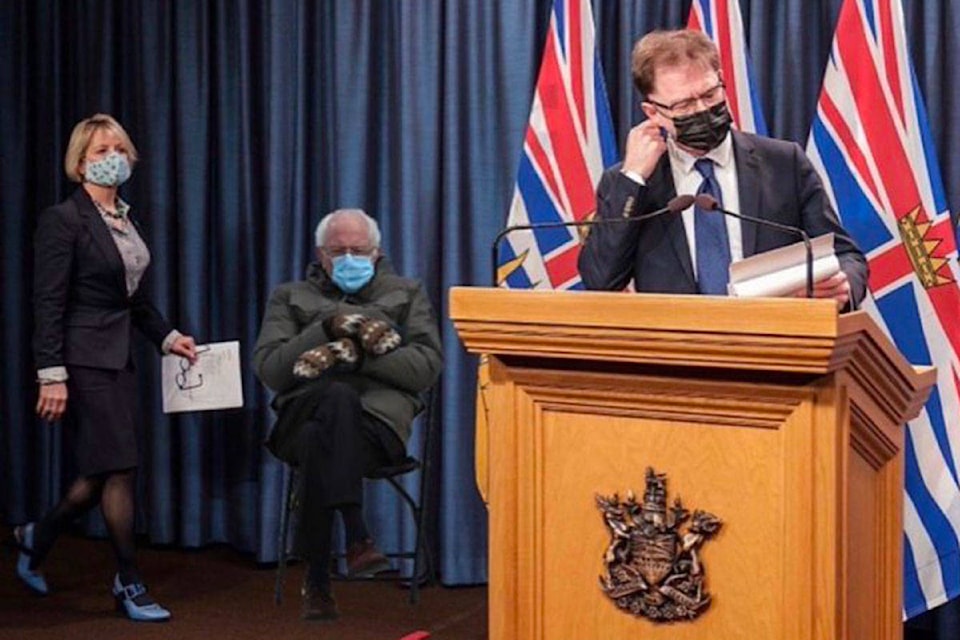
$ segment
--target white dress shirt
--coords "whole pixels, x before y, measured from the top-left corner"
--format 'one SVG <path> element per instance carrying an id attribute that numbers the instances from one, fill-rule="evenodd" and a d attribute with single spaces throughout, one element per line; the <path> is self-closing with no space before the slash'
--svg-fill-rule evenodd
<path id="1" fill-rule="evenodd" d="M 732 136 L 729 132 L 721 144 L 703 156 L 694 156 L 679 148 L 671 138 L 667 140 L 668 156 L 677 195 L 689 194 L 695 196 L 703 180 L 703 176 L 694 166 L 699 157 L 705 157 L 714 161 L 714 174 L 722 194 L 722 208 L 735 212 L 740 211 L 737 170 L 733 151 Z M 729 239 L 731 262 L 743 259 L 741 221 L 731 216 L 724 216 Z M 694 207 L 681 212 L 695 278 L 697 269 Z M 623 171 L 626 177 L 644 186 L 645 181 L 633 172 Z M 717 212 L 712 215 L 724 215 Z"/>
<path id="2" fill-rule="evenodd" d="M 721 144 L 703 156 L 714 161 L 714 174 L 722 194 L 722 208 L 735 212 L 740 212 L 737 170 L 733 151 L 732 136 L 729 132 Z M 667 143 L 671 169 L 677 194 L 681 195 L 685 194 L 696 195 L 703 180 L 702 174 L 695 168 L 694 164 L 698 158 L 677 147 L 671 138 Z M 729 240 L 731 263 L 743 259 L 741 220 L 730 216 L 724 216 Z M 697 269 L 694 208 L 690 207 L 682 213 L 685 230 L 695 277 Z M 711 215 L 724 215 L 716 212 Z"/>

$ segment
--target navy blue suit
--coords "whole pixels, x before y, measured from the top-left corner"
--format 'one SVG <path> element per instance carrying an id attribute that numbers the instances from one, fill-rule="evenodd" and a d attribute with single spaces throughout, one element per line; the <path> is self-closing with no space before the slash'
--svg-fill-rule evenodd
<path id="1" fill-rule="evenodd" d="M 812 237 L 834 232 L 835 248 L 841 267 L 849 278 L 852 297 L 858 304 L 865 294 L 868 272 L 865 257 L 842 227 L 826 196 L 821 180 L 800 147 L 795 143 L 733 131 L 733 148 L 738 176 L 740 213 L 802 228 Z M 591 229 L 579 257 L 579 270 L 586 288 L 597 290 L 621 290 L 632 278 L 639 292 L 679 294 L 696 294 L 698 290 L 681 215 L 665 214 L 645 222 L 622 225 L 594 225 Z M 664 154 L 645 186 L 639 185 L 621 173 L 619 164 L 605 171 L 597 190 L 597 218 L 611 219 L 645 214 L 666 206 L 676 193 L 668 155 Z M 745 257 L 797 242 L 797 237 L 774 229 L 742 221 L 742 244 Z"/>
<path id="2" fill-rule="evenodd" d="M 83 477 L 136 467 L 138 463 L 137 426 L 138 421 L 137 388 L 131 355 L 132 330 L 135 326 L 159 347 L 173 328 L 144 295 L 142 286 L 129 296 L 127 291 L 125 266 L 109 229 L 86 190 L 80 187 L 65 201 L 40 213 L 35 239 L 34 308 L 35 312 L 34 353 L 37 369 L 64 365 L 68 372 L 68 412 L 74 417 L 77 471 Z"/>
<path id="3" fill-rule="evenodd" d="M 143 294 L 143 282 L 131 297 L 127 293 L 124 264 L 111 234 L 87 192 L 80 187 L 65 201 L 40 213 L 35 238 L 34 308 L 35 328 L 33 344 L 36 368 L 40 369 L 54 366 L 75 365 L 114 370 L 122 369 L 128 364 L 134 325 L 158 347 L 173 328 Z"/>

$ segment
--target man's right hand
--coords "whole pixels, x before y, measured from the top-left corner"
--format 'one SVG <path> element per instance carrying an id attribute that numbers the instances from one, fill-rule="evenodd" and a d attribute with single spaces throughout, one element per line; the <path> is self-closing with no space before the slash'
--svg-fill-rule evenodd
<path id="1" fill-rule="evenodd" d="M 660 127 L 654 122 L 648 119 L 631 129 L 628 135 L 622 170 L 633 172 L 641 176 L 645 181 L 649 178 L 667 147 L 665 138 L 661 134 Z"/>
<path id="2" fill-rule="evenodd" d="M 367 316 L 359 313 L 352 313 L 350 314 L 339 314 L 328 318 L 323 321 L 324 328 L 328 335 L 335 339 L 340 338 L 348 337 L 352 338 L 357 336 L 363 323 L 368 320 Z"/>
<path id="3" fill-rule="evenodd" d="M 356 313 L 352 314 L 342 314 L 326 319 L 324 326 L 329 335 L 336 338 L 354 338 L 366 353 L 374 356 L 383 355 L 392 351 L 401 345 L 402 339 L 398 332 L 386 321 L 370 318 L 362 314 Z"/>
<path id="4" fill-rule="evenodd" d="M 66 410 L 68 395 L 67 385 L 63 382 L 58 383 L 44 384 L 39 385 L 39 395 L 36 407 L 36 412 L 41 418 L 50 422 L 54 422 L 58 420 L 62 417 Z"/>
<path id="5" fill-rule="evenodd" d="M 294 365 L 293 372 L 296 377 L 310 379 L 319 377 L 323 373 L 338 363 L 342 363 L 353 369 L 359 366 L 362 354 L 356 342 L 351 338 L 341 338 L 306 351 L 299 356 Z"/>

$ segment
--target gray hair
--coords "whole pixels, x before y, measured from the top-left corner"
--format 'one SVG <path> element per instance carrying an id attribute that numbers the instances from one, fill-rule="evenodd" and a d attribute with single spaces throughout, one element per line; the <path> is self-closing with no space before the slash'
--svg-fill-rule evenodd
<path id="1" fill-rule="evenodd" d="M 381 243 L 381 233 L 377 221 L 360 209 L 354 208 L 345 208 L 335 210 L 327 214 L 321 219 L 316 228 L 315 235 L 315 247 L 323 247 L 327 230 L 333 219 L 342 216 L 355 216 L 361 218 L 367 222 L 369 233 L 369 240 L 372 247 L 379 248 Z"/>

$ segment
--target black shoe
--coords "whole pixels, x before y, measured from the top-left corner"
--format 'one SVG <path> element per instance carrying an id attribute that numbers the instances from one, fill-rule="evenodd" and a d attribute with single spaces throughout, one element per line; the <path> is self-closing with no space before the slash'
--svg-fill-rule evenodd
<path id="1" fill-rule="evenodd" d="M 307 620 L 332 621 L 339 618 L 339 612 L 336 601 L 329 589 L 323 589 L 309 586 L 305 581 L 301 591 L 302 601 L 302 619 Z"/>

